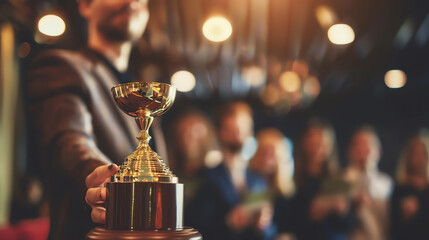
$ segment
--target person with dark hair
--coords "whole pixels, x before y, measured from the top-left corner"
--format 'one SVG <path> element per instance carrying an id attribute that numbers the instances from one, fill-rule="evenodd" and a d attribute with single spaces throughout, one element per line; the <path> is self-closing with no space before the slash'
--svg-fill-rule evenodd
<path id="1" fill-rule="evenodd" d="M 214 167 L 221 162 L 221 156 L 218 145 L 214 127 L 210 120 L 200 112 L 194 109 L 189 109 L 182 111 L 169 126 L 167 141 L 169 157 L 169 167 L 185 186 L 184 197 L 184 207 L 186 208 L 202 184 L 202 170 L 207 167 Z"/>
<path id="2" fill-rule="evenodd" d="M 378 170 L 378 164 L 381 153 L 381 146 L 380 141 L 374 128 L 367 126 L 361 126 L 352 135 L 348 150 L 349 165 L 345 172 L 345 179 L 351 183 L 352 187 L 352 192 L 355 208 L 356 221 L 349 236 L 350 239 L 388 239 L 387 235 L 388 231 L 388 200 L 391 194 L 392 184 L 391 178 Z"/>
<path id="3" fill-rule="evenodd" d="M 416 239 L 429 239 L 429 184 L 429 135 L 427 131 L 422 131 L 417 134 L 413 135 L 407 143 L 398 164 L 397 170 L 396 183 L 391 200 L 391 239 L 395 240 Z"/>
<path id="4" fill-rule="evenodd" d="M 294 152 L 295 168 L 294 178 L 297 189 L 296 193 L 291 201 L 290 212 L 288 226 L 282 226 L 282 228 L 295 234 L 298 240 L 317 239 L 346 239 L 350 224 L 350 206 L 348 198 L 348 185 L 340 178 L 336 156 L 334 131 L 330 125 L 319 120 L 311 120 L 295 146 Z"/>
<path id="5" fill-rule="evenodd" d="M 88 21 L 88 47 L 79 51 L 61 50 L 53 50 L 45 51 L 34 59 L 28 74 L 28 95 L 29 115 L 34 118 L 29 129 L 33 131 L 34 141 L 32 145 L 39 149 L 44 166 L 50 205 L 50 239 L 83 239 L 86 233 L 97 223 L 105 223 L 105 210 L 102 206 L 106 198 L 106 189 L 101 185 L 117 172 L 119 163 L 134 149 L 137 143 L 135 137 L 139 130 L 132 118 L 128 117 L 115 106 L 110 90 L 116 84 L 128 82 L 133 80 L 127 73 L 131 48 L 143 34 L 149 17 L 148 0 L 79 0 L 78 4 L 81 15 Z"/>
<path id="6" fill-rule="evenodd" d="M 267 189 L 267 185 L 263 178 L 257 174 L 247 169 L 246 163 L 240 154 L 245 140 L 253 135 L 253 122 L 251 109 L 245 102 L 232 102 L 223 106 L 218 113 L 218 133 L 220 145 L 223 156 L 223 162 L 215 168 L 207 169 L 203 172 L 204 183 L 187 209 L 185 209 L 185 224 L 189 225 L 199 230 L 206 240 L 217 239 L 223 239 L 227 240 L 238 239 L 268 239 L 269 231 L 271 225 L 272 211 L 271 207 L 267 205 L 261 205 L 256 199 L 258 199 L 258 194 L 264 194 Z"/>

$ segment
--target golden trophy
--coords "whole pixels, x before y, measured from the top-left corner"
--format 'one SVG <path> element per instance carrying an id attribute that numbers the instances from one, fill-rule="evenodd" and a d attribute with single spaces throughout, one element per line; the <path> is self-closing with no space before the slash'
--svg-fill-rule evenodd
<path id="1" fill-rule="evenodd" d="M 174 102 L 176 91 L 175 87 L 167 84 L 154 82 L 145 83 L 139 82 L 134 82 L 113 86 L 112 93 L 115 101 L 120 109 L 127 114 L 135 118 L 140 130 L 138 137 L 139 143 L 135 151 L 128 156 L 118 171 L 106 185 L 108 192 L 106 204 L 106 221 L 105 228 L 99 227 L 94 228 L 87 234 L 86 239 L 190 239 L 195 240 L 203 238 L 195 228 L 183 227 L 183 184 L 178 183 L 178 179 L 169 169 L 158 154 L 151 149 L 149 145 L 150 136 L 148 132 L 154 118 L 166 112 Z"/>

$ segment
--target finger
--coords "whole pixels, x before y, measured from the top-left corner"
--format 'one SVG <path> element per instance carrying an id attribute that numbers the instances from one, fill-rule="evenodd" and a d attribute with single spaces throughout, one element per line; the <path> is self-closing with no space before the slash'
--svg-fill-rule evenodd
<path id="1" fill-rule="evenodd" d="M 106 179 L 115 174 L 116 174 L 119 169 L 119 167 L 115 164 L 112 164 L 108 165 L 104 165 L 96 168 L 92 173 L 88 175 L 85 181 L 87 188 L 90 188 L 97 187 L 104 183 Z"/>
<path id="2" fill-rule="evenodd" d="M 96 188 L 89 188 L 86 194 L 86 201 L 89 205 L 93 206 L 97 204 L 106 200 L 106 195 L 107 189 L 104 187 L 100 187 Z"/>
<path id="3" fill-rule="evenodd" d="M 94 209 L 93 207 L 91 214 L 91 218 L 94 223 L 99 223 L 104 224 L 105 222 L 106 216 L 106 212 L 105 208 L 101 207 L 95 207 Z"/>

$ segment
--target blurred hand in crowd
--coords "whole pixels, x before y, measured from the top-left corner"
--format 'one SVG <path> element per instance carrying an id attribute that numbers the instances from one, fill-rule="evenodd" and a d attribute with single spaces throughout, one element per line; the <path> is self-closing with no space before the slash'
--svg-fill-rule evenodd
<path id="1" fill-rule="evenodd" d="M 349 208 L 349 202 L 346 196 L 344 195 L 342 195 L 338 194 L 340 195 L 335 195 L 331 197 L 331 207 L 332 211 L 338 215 L 344 215 L 348 212 Z"/>
<path id="2" fill-rule="evenodd" d="M 339 195 L 325 196 L 320 196 L 315 198 L 312 202 L 309 210 L 310 218 L 317 221 L 321 220 L 331 214 L 343 215 L 347 213 L 349 209 L 349 203 L 345 195 L 337 194 Z"/>
<path id="3" fill-rule="evenodd" d="M 227 222 L 231 228 L 237 231 L 240 231 L 248 227 L 252 227 L 262 231 L 266 229 L 271 225 L 273 214 L 273 209 L 270 203 L 264 203 L 262 204 L 258 204 L 258 206 L 253 206 L 239 205 L 232 210 L 227 217 Z"/>
<path id="4" fill-rule="evenodd" d="M 373 199 L 370 194 L 366 191 L 359 191 L 355 193 L 355 195 L 354 199 L 356 203 L 357 207 L 357 208 L 361 208 L 363 206 L 368 206 L 373 203 Z"/>
<path id="5" fill-rule="evenodd" d="M 249 210 L 243 205 L 238 205 L 232 210 L 230 212 L 227 216 L 227 221 L 226 221 L 231 228 L 237 231 L 240 231 L 244 229 L 248 226 L 250 225 L 251 214 Z"/>
<path id="6" fill-rule="evenodd" d="M 417 198 L 415 197 L 410 197 L 412 196 L 408 197 L 407 197 L 402 200 L 401 208 L 402 212 L 402 217 L 403 215 L 404 220 L 408 220 L 414 217 L 417 212 L 418 212 L 419 208 L 419 202 Z"/>
<path id="7" fill-rule="evenodd" d="M 98 223 L 105 223 L 106 215 L 105 203 L 107 194 L 107 189 L 104 184 L 109 181 L 111 176 L 112 176 L 118 172 L 119 168 L 115 163 L 110 165 L 104 165 L 97 168 L 90 174 L 86 178 L 85 183 L 88 190 L 87 190 L 86 194 L 85 199 L 88 204 L 92 209 L 91 214 L 91 218 L 93 222 Z"/>
<path id="8" fill-rule="evenodd" d="M 273 209 L 272 205 L 268 203 L 262 205 L 257 214 L 256 221 L 256 228 L 261 231 L 265 230 L 266 229 L 271 225 L 274 212 Z"/>

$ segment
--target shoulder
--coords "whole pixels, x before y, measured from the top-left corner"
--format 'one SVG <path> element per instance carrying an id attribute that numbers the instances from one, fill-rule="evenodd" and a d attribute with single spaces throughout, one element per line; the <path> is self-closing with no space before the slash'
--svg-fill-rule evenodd
<path id="1" fill-rule="evenodd" d="M 84 51 L 73 50 L 59 49 L 49 49 L 51 50 L 47 50 L 43 51 L 36 55 L 32 61 L 31 67 L 36 67 L 45 64 L 49 63 L 55 65 L 60 64 L 65 62 L 74 63 L 74 62 L 79 63 L 92 65 L 91 64 L 95 61 L 87 55 Z"/>
<path id="2" fill-rule="evenodd" d="M 48 95 L 59 90 L 63 90 L 65 89 L 83 92 L 85 88 L 83 81 L 85 77 L 84 75 L 89 72 L 88 67 L 92 67 L 92 61 L 81 52 L 68 50 L 54 49 L 56 50 L 48 50 L 40 53 L 33 59 L 27 72 L 27 86 L 29 98 L 36 98 Z"/>
<path id="3" fill-rule="evenodd" d="M 205 168 L 202 172 L 202 174 L 201 174 L 204 179 L 209 182 L 218 182 L 219 178 L 221 178 L 227 175 L 226 169 L 224 165 L 223 164 L 219 164 L 219 165 L 213 168 Z"/>

